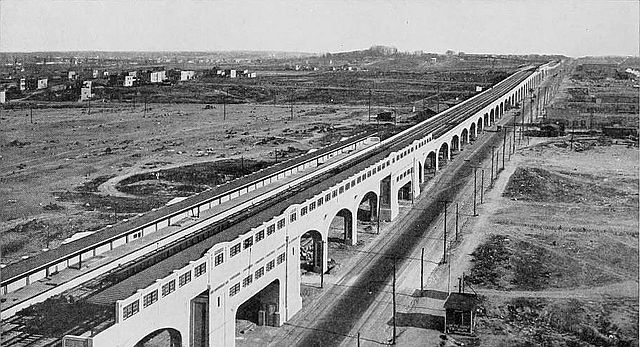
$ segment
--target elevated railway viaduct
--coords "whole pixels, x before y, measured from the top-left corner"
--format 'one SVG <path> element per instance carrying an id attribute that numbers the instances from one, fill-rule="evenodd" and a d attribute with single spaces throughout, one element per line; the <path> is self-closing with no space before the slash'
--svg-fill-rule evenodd
<path id="1" fill-rule="evenodd" d="M 369 220 L 394 220 L 399 213 L 398 200 L 421 195 L 420 184 L 443 166 L 458 151 L 504 114 L 505 110 L 524 100 L 556 65 L 551 64 L 523 68 L 495 86 L 413 127 L 381 141 L 374 136 L 363 134 L 239 180 L 91 236 L 63 249 L 54 250 L 3 269 L 2 290 L 4 296 L 18 298 L 3 307 L 3 317 L 58 293 L 84 287 L 78 294 L 90 303 L 113 306 L 113 317 L 91 330 L 64 339 L 65 344 L 80 343 L 95 346 L 134 346 L 164 331 L 169 332 L 174 346 L 233 346 L 235 342 L 235 317 L 247 317 L 268 325 L 280 326 L 302 308 L 300 292 L 300 264 L 301 242 L 312 245 L 312 269 L 321 273 L 327 270 L 329 228 L 337 215 L 343 222 L 344 241 L 354 245 L 357 241 L 356 224 L 359 209 L 363 204 L 367 206 Z M 78 272 L 51 288 L 37 290 L 40 284 L 65 271 Z"/>

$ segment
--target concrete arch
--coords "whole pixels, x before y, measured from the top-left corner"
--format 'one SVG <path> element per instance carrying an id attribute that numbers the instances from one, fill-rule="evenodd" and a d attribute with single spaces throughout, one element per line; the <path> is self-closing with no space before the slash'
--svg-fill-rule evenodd
<path id="1" fill-rule="evenodd" d="M 342 235 L 342 241 L 346 244 L 354 244 L 355 237 L 354 222 L 354 217 L 352 211 L 348 208 L 341 208 L 335 215 L 332 219 L 329 226 L 328 235 L 328 242 L 339 242 Z"/>
<path id="2" fill-rule="evenodd" d="M 158 329 L 148 334 L 135 344 L 134 347 L 158 346 L 160 342 L 169 342 L 163 346 L 172 347 L 182 347 L 182 337 L 180 332 L 175 328 L 164 328 Z M 161 336 L 165 334 L 165 332 L 168 336 L 168 341 L 166 336 Z"/>
<path id="3" fill-rule="evenodd" d="M 447 142 L 443 142 L 440 147 L 439 149 L 437 158 L 438 170 L 445 166 L 450 158 L 449 145 Z"/>
<path id="4" fill-rule="evenodd" d="M 495 111 L 493 108 L 490 112 L 488 126 L 490 126 L 494 124 L 495 122 Z"/>
<path id="5" fill-rule="evenodd" d="M 430 151 L 432 152 L 429 152 L 425 159 L 424 166 L 424 177 L 425 181 L 432 177 L 436 173 L 437 167 L 437 155 L 435 151 Z"/>
<path id="6" fill-rule="evenodd" d="M 482 117 L 478 119 L 477 123 L 477 127 L 476 136 L 480 136 L 479 135 L 483 130 L 483 124 L 485 124 Z M 486 113 L 485 116 L 486 118 Z"/>
<path id="7" fill-rule="evenodd" d="M 494 114 L 495 118 L 494 116 L 494 122 L 491 123 L 494 124 L 496 120 L 500 118 L 500 112 L 499 114 L 500 110 L 499 105 L 496 105 Z"/>
<path id="8" fill-rule="evenodd" d="M 464 129 L 463 129 L 461 133 L 460 138 L 461 149 L 467 144 L 469 143 L 469 132 L 466 128 Z"/>
<path id="9" fill-rule="evenodd" d="M 301 235 L 300 240 L 300 266 L 301 270 L 310 272 L 319 273 L 323 272 L 324 249 L 325 239 L 324 241 L 322 233 L 314 229 L 308 231 Z"/>
<path id="10" fill-rule="evenodd" d="M 469 129 L 469 142 L 474 141 L 476 141 L 475 140 L 477 136 L 477 132 L 476 123 L 472 123 Z"/>
<path id="11" fill-rule="evenodd" d="M 451 152 L 451 153 L 456 152 L 460 150 L 460 139 L 458 135 L 454 135 L 451 140 L 450 148 Z"/>
<path id="12" fill-rule="evenodd" d="M 378 217 L 378 194 L 374 191 L 368 191 L 359 201 L 356 207 L 356 217 L 358 222 L 372 222 L 377 221 Z"/>
<path id="13" fill-rule="evenodd" d="M 397 196 L 399 201 L 402 200 L 408 201 L 412 201 L 413 197 L 412 196 L 413 192 L 412 187 L 412 181 L 408 181 L 402 186 L 398 188 Z"/>
<path id="14" fill-rule="evenodd" d="M 501 102 L 500 105 L 500 119 L 503 116 L 504 112 L 504 102 Z"/>
<path id="15" fill-rule="evenodd" d="M 479 127 L 483 129 L 489 127 L 491 125 L 489 121 L 489 114 L 485 112 L 482 124 L 482 127 Z"/>

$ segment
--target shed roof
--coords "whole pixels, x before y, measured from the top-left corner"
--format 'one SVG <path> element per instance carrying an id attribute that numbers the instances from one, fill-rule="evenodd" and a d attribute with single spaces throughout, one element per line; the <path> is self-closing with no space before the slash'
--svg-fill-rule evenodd
<path id="1" fill-rule="evenodd" d="M 444 309 L 452 309 L 468 311 L 471 310 L 475 310 L 479 303 L 479 299 L 478 299 L 476 294 L 464 293 L 450 293 L 447 299 L 444 304 Z"/>

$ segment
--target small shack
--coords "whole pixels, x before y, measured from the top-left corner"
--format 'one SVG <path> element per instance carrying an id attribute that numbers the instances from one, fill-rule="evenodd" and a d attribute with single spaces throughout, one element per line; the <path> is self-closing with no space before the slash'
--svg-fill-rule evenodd
<path id="1" fill-rule="evenodd" d="M 476 314 L 476 310 L 479 302 L 477 297 L 475 294 L 465 293 L 450 293 L 444 304 L 445 312 L 445 333 L 450 334 L 470 335 L 474 334 Z"/>

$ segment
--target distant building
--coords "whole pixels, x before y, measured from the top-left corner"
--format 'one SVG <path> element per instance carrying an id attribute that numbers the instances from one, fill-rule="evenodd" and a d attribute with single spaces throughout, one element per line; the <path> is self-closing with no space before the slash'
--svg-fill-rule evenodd
<path id="1" fill-rule="evenodd" d="M 68 71 L 68 79 L 71 80 L 75 80 L 79 77 L 78 76 L 77 74 L 76 71 L 70 70 L 72 71 Z"/>
<path id="2" fill-rule="evenodd" d="M 431 63 L 435 64 L 436 62 L 437 64 L 437 58 L 433 57 L 431 58 L 430 59 Z"/>
<path id="3" fill-rule="evenodd" d="M 100 71 L 97 69 L 93 69 L 92 73 L 92 77 L 95 79 L 95 78 L 99 78 L 100 76 Z"/>
<path id="4" fill-rule="evenodd" d="M 20 80 L 19 87 L 20 91 L 25 91 L 27 89 L 27 85 L 26 78 L 21 78 Z"/>
<path id="5" fill-rule="evenodd" d="M 123 85 L 125 87 L 131 87 L 133 86 L 136 79 L 134 76 L 129 75 L 125 77 Z"/>
<path id="6" fill-rule="evenodd" d="M 229 70 L 225 70 L 225 75 L 229 77 L 230 78 L 236 78 L 237 76 L 237 71 L 234 69 L 227 69 Z"/>
<path id="7" fill-rule="evenodd" d="M 150 77 L 150 83 L 160 83 L 166 80 L 166 71 L 164 70 L 160 70 L 162 71 L 157 71 L 151 72 Z"/>
<path id="8" fill-rule="evenodd" d="M 2 104 L 6 103 L 6 91 L 0 91 L 0 104 Z"/>
<path id="9" fill-rule="evenodd" d="M 180 71 L 180 81 L 184 81 L 192 79 L 195 77 L 195 71 L 191 70 L 187 70 L 189 71 Z"/>
<path id="10" fill-rule="evenodd" d="M 46 78 L 40 78 L 42 79 L 38 79 L 37 84 L 37 89 L 46 89 L 48 85 L 48 79 Z"/>
<path id="11" fill-rule="evenodd" d="M 136 71 L 132 71 L 128 73 L 128 76 L 131 76 L 135 78 L 138 76 L 138 72 Z"/>
<path id="12" fill-rule="evenodd" d="M 80 101 L 84 101 L 88 100 L 94 96 L 94 94 L 92 94 L 92 81 L 84 81 L 81 90 Z"/>

